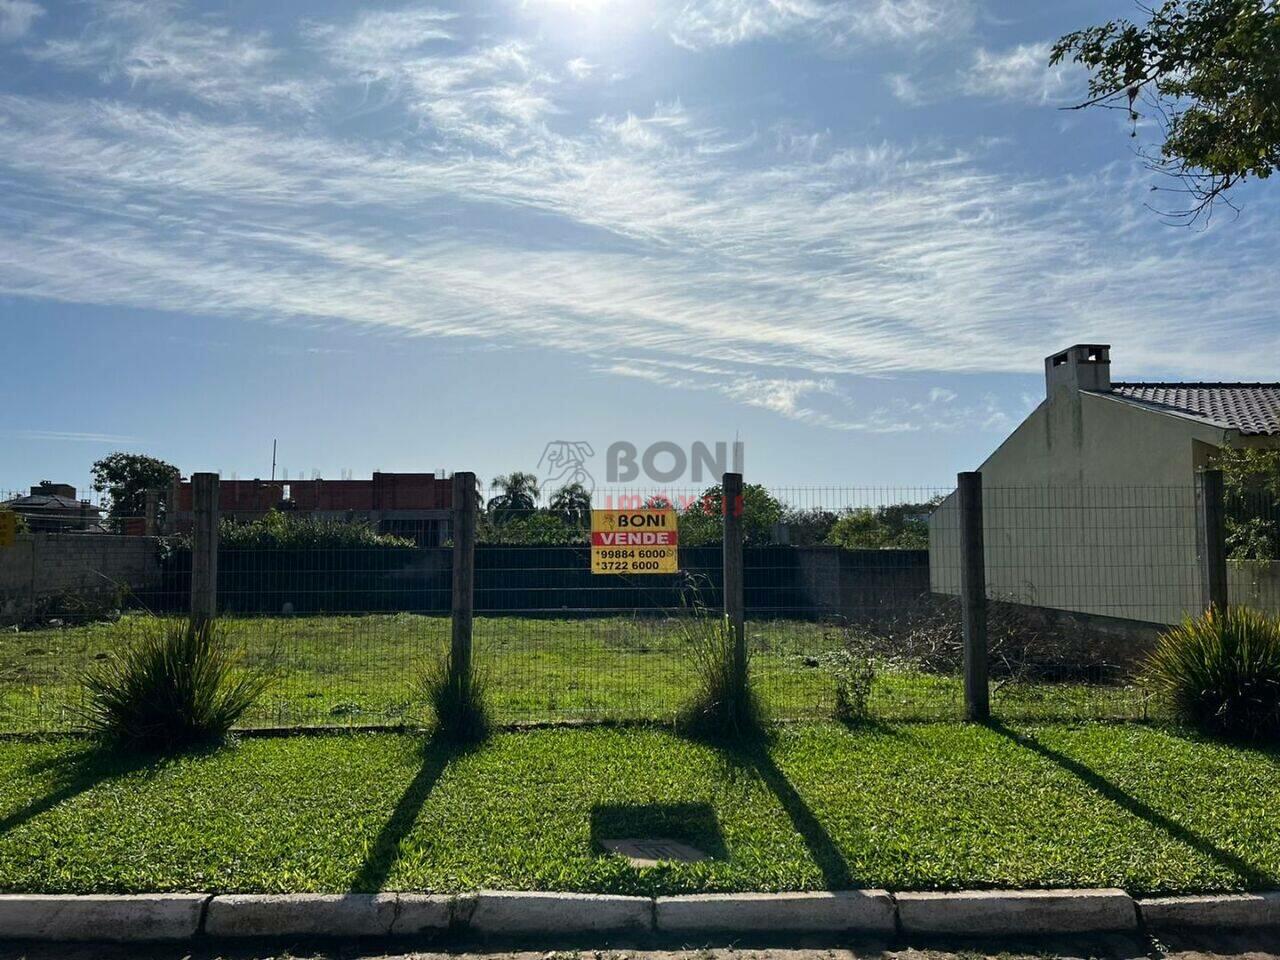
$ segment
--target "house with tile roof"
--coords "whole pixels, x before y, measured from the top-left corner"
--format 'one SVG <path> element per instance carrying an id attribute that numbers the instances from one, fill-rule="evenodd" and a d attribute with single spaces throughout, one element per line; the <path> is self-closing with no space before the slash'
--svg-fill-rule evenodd
<path id="1" fill-rule="evenodd" d="M 0 502 L 0 508 L 11 510 L 22 518 L 28 530 L 35 532 L 88 532 L 101 533 L 104 529 L 101 524 L 101 509 L 87 500 L 77 500 L 75 486 L 45 480 L 31 488 L 29 495 L 19 496 Z"/>
<path id="2" fill-rule="evenodd" d="M 1109 345 L 1081 343 L 1045 359 L 1046 398 L 982 464 L 988 596 L 1039 607 L 1156 624 L 1172 623 L 1201 606 L 1195 501 L 1196 475 L 1224 446 L 1280 448 L 1280 383 L 1142 382 L 1112 381 Z M 936 593 L 959 594 L 958 510 L 954 494 L 931 517 L 931 580 Z M 1230 589 L 1233 598 L 1280 611 L 1280 578 L 1256 565 L 1232 564 Z"/>

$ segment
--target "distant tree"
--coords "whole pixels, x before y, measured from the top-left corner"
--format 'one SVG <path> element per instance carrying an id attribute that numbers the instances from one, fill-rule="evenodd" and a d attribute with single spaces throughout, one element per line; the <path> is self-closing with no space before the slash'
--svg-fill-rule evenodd
<path id="1" fill-rule="evenodd" d="M 537 478 L 534 474 L 516 471 L 509 474 L 495 477 L 490 486 L 491 490 L 501 491 L 490 498 L 487 509 L 496 522 L 504 522 L 522 515 L 528 514 L 535 510 L 541 493 Z"/>
<path id="2" fill-rule="evenodd" d="M 564 518 L 550 511 L 536 511 L 530 513 L 509 517 L 504 523 L 485 522 L 480 525 L 477 536 L 479 543 L 530 546 L 550 546 L 582 544 L 588 541 L 587 529 L 583 525 L 567 523 Z"/>
<path id="3" fill-rule="evenodd" d="M 1177 179 L 1190 198 L 1186 207 L 1160 211 L 1181 222 L 1194 222 L 1231 188 L 1250 177 L 1266 180 L 1280 165 L 1280 4 L 1275 0 L 1168 0 L 1153 7 L 1138 5 L 1148 20 L 1143 26 L 1122 18 L 1070 33 L 1054 43 L 1049 61 L 1055 65 L 1069 58 L 1090 70 L 1089 97 L 1075 108 L 1099 106 L 1128 111 L 1135 138 L 1142 108 L 1155 120 L 1164 138 L 1157 152 L 1139 151 L 1153 169 Z"/>
<path id="4" fill-rule="evenodd" d="M 548 505 L 549 512 L 560 519 L 568 527 L 590 527 L 592 504 L 590 492 L 580 483 L 572 483 L 559 488 L 550 498 Z"/>
<path id="5" fill-rule="evenodd" d="M 125 518 L 145 516 L 146 492 L 150 489 L 158 490 L 159 497 L 159 517 L 163 517 L 168 508 L 169 491 L 172 484 L 180 475 L 178 468 L 164 461 L 146 455 L 116 452 L 95 462 L 92 467 L 93 489 L 109 498 L 106 521 L 113 527 L 118 529 Z"/>
<path id="6" fill-rule="evenodd" d="M 723 542 L 723 492 L 720 484 L 706 488 L 698 500 L 688 505 L 679 518 L 679 534 L 681 546 L 694 546 Z M 783 517 L 783 504 L 760 484 L 746 484 L 743 490 L 742 519 L 744 546 L 757 546 L 772 543 L 774 527 Z"/>
<path id="7" fill-rule="evenodd" d="M 928 549 L 928 516 L 941 501 L 941 497 L 922 503 L 903 503 L 870 508 L 860 508 L 847 512 L 836 521 L 825 542 L 848 549 Z"/>
<path id="8" fill-rule="evenodd" d="M 825 543 L 830 532 L 838 519 L 838 515 L 832 511 L 819 508 L 807 509 L 797 509 L 789 508 L 784 511 L 781 522 L 787 529 L 787 541 L 793 545 L 806 546 Z"/>
<path id="9" fill-rule="evenodd" d="M 29 529 L 25 517 L 20 514 L 16 514 L 14 522 L 16 532 L 20 534 L 28 533 Z M 0 505 L 0 513 L 7 514 L 14 513 L 10 507 Z"/>

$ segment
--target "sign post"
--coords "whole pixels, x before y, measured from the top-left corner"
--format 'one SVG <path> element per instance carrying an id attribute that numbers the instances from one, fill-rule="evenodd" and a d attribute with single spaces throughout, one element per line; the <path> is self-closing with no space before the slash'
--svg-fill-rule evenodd
<path id="1" fill-rule="evenodd" d="M 673 507 L 666 507 L 630 510 L 592 510 L 591 557 L 593 574 L 670 574 L 679 572 L 677 515 Z"/>

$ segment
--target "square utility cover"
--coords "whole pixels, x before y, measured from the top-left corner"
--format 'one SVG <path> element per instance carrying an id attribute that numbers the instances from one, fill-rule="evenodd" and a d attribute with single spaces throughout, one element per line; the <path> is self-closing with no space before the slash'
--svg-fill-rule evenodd
<path id="1" fill-rule="evenodd" d="M 712 859 L 709 855 L 685 843 L 667 838 L 641 838 L 603 839 L 598 842 L 607 852 L 619 854 L 627 858 L 632 866 L 642 868 L 657 866 L 662 863 L 695 863 Z"/>

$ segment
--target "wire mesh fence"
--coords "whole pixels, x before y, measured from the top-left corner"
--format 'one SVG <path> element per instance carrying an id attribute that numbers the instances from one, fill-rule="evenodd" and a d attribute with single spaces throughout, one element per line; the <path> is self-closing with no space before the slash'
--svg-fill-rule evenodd
<path id="1" fill-rule="evenodd" d="M 474 654 L 499 721 L 672 720 L 697 683 L 690 645 L 722 608 L 722 509 L 712 490 L 598 491 L 590 504 L 489 504 L 482 513 L 475 556 Z M 825 717 L 837 712 L 885 720 L 953 719 L 964 715 L 958 514 L 952 491 L 930 489 L 748 488 L 744 498 L 744 598 L 752 680 L 770 714 L 778 718 Z M 992 710 L 1001 718 L 1148 718 L 1160 710 L 1138 680 L 1140 660 L 1162 627 L 1201 607 L 1201 582 L 1195 489 L 1188 488 L 987 488 L 983 497 Z M 452 544 L 340 524 L 310 526 L 296 518 L 292 527 L 242 529 L 224 523 L 217 578 L 219 621 L 247 667 L 270 674 L 271 687 L 241 722 L 280 727 L 417 724 L 431 721 L 418 680 L 450 640 Z M 163 617 L 183 617 L 191 607 L 191 552 L 185 538 L 30 532 L 0 554 L 0 610 L 9 625 L 0 637 L 0 731 L 69 730 L 80 723 L 83 675 Z M 592 574 L 589 507 L 631 509 L 667 503 L 680 514 L 678 574 Z M 1232 599 L 1275 608 L 1273 561 L 1249 560 L 1231 565 Z"/>

